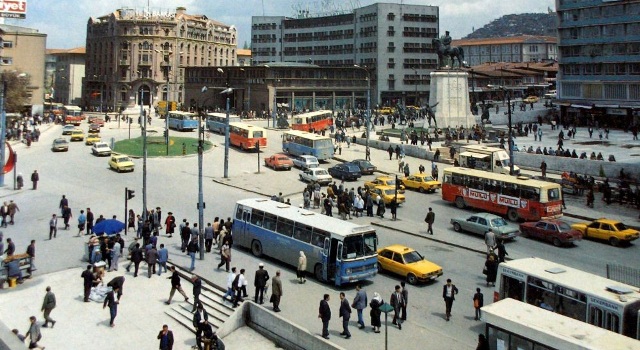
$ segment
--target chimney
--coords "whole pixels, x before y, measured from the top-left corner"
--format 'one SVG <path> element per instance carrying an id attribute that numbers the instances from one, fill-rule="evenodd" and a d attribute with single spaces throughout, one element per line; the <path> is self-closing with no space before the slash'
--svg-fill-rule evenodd
<path id="1" fill-rule="evenodd" d="M 176 16 L 184 15 L 186 11 L 186 7 L 177 7 L 176 10 Z"/>

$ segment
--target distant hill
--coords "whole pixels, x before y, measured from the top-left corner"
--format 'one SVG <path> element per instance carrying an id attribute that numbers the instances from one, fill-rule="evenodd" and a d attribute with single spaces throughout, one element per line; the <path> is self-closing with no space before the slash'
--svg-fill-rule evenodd
<path id="1" fill-rule="evenodd" d="M 557 36 L 557 20 L 556 13 L 530 13 L 505 15 L 476 30 L 463 39 L 493 38 L 504 37 L 528 35 L 545 36 Z"/>

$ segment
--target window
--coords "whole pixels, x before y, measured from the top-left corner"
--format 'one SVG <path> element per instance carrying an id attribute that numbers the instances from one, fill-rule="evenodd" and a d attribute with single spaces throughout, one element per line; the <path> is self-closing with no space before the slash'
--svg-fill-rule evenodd
<path id="1" fill-rule="evenodd" d="M 276 215 L 265 213 L 264 218 L 263 224 L 263 228 L 267 229 L 268 230 L 275 231 L 277 219 Z"/>
<path id="2" fill-rule="evenodd" d="M 309 226 L 298 223 L 296 223 L 294 229 L 293 238 L 303 242 L 308 243 L 311 241 L 312 233 L 312 228 Z"/>
<path id="3" fill-rule="evenodd" d="M 11 41 L 3 41 L 2 43 L 2 47 L 5 48 L 12 48 L 13 46 L 13 42 Z"/>
<path id="4" fill-rule="evenodd" d="M 2 57 L 1 60 L 1 65 L 12 65 L 13 61 L 12 63 L 12 58 L 10 57 Z"/>
<path id="5" fill-rule="evenodd" d="M 388 250 L 384 250 L 380 255 L 385 258 L 388 259 L 392 259 L 393 253 L 393 252 Z"/>
<path id="6" fill-rule="evenodd" d="M 292 220 L 286 219 L 279 217 L 277 222 L 276 231 L 277 232 L 285 236 L 291 237 L 293 233 L 294 223 Z"/>
<path id="7" fill-rule="evenodd" d="M 322 248 L 324 248 L 325 239 L 329 237 L 330 237 L 329 233 L 325 231 L 318 229 L 314 229 L 313 232 L 312 237 L 312 241 L 311 241 L 313 245 Z"/>
<path id="8" fill-rule="evenodd" d="M 393 256 L 393 261 L 400 264 L 404 264 L 404 262 L 402 258 L 402 255 L 398 253 L 395 253 Z"/>
<path id="9" fill-rule="evenodd" d="M 264 218 L 264 212 L 261 211 L 256 209 L 253 209 L 252 211 L 251 220 L 251 224 L 255 225 L 259 227 L 262 227 L 262 222 Z"/>

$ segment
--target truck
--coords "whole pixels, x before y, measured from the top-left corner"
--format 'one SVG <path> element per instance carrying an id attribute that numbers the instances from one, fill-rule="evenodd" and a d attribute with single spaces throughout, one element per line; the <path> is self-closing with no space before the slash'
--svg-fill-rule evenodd
<path id="1" fill-rule="evenodd" d="M 458 157 L 459 166 L 470 168 L 505 174 L 509 174 L 510 168 L 510 158 L 508 153 L 504 149 L 496 147 L 491 147 L 479 145 L 462 145 L 460 149 Z M 519 175 L 520 171 L 519 167 L 514 165 L 514 174 Z"/>
<path id="2" fill-rule="evenodd" d="M 77 126 L 79 126 L 81 122 L 85 119 L 85 117 L 81 108 L 76 106 L 69 105 L 65 105 L 62 109 L 63 111 L 65 124 L 69 125 L 70 124 Z"/>

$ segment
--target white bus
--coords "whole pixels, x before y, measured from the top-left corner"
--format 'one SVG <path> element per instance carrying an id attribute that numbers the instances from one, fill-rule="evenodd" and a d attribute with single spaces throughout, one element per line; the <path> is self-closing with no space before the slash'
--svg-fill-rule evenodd
<path id="1" fill-rule="evenodd" d="M 482 307 L 482 321 L 486 322 L 486 337 L 489 343 L 490 349 L 539 350 L 585 350 L 640 349 L 640 341 L 588 324 L 554 313 L 550 313 L 544 309 L 508 298 L 498 302 Z"/>
<path id="2" fill-rule="evenodd" d="M 307 258 L 307 272 L 313 273 L 319 281 L 331 281 L 337 286 L 370 278 L 377 274 L 377 236 L 374 228 L 370 226 L 362 226 L 269 199 L 261 198 L 240 200 L 236 203 L 232 230 L 235 244 L 248 248 L 257 257 L 266 255 L 293 266 L 297 266 L 300 251 L 304 251 Z"/>
<path id="3" fill-rule="evenodd" d="M 640 308 L 640 294 L 638 288 L 583 271 L 561 265 L 557 263 L 534 257 L 514 260 L 499 264 L 496 288 L 494 292 L 494 301 L 510 298 L 532 305 L 633 338 L 638 339 L 638 315 Z"/>
<path id="4" fill-rule="evenodd" d="M 227 118 L 225 113 L 207 113 L 207 118 L 206 125 L 208 130 L 212 132 L 216 132 L 220 134 L 225 134 L 226 122 Z M 229 115 L 229 123 L 234 123 L 241 122 L 241 118 L 236 115 Z"/>

